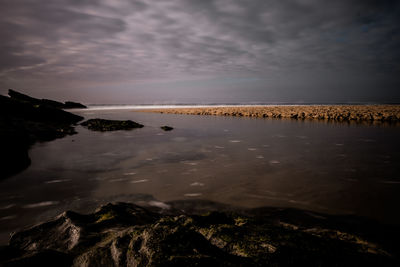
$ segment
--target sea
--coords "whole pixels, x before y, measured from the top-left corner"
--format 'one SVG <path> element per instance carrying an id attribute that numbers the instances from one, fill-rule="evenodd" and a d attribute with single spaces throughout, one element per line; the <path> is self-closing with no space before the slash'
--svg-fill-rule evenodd
<path id="1" fill-rule="evenodd" d="M 400 225 L 400 214 L 398 210 L 400 199 L 400 127 L 393 125 L 370 125 L 301 120 L 213 116 L 181 115 L 137 112 L 138 109 L 155 108 L 193 107 L 193 105 L 93 105 L 86 109 L 70 111 L 87 119 L 94 118 L 130 120 L 143 124 L 143 128 L 128 131 L 96 132 L 76 125 L 77 134 L 49 142 L 36 143 L 29 152 L 32 163 L 27 169 L 16 175 L 0 181 L 0 245 L 6 244 L 11 233 L 50 219 L 67 210 L 88 213 L 109 202 L 131 202 L 139 205 L 157 207 L 162 211 L 174 208 L 175 203 L 190 203 L 190 209 L 248 209 L 262 207 L 294 208 L 326 214 L 347 215 L 366 218 L 386 224 Z M 160 127 L 165 125 L 173 127 L 173 131 L 163 131 Z M 210 106 L 232 106 L 215 104 Z M 184 210 L 186 205 L 179 205 Z"/>

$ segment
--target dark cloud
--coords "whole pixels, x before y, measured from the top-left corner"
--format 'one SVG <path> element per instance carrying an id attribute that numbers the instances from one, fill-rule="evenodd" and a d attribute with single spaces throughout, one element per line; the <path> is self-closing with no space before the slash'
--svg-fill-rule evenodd
<path id="1" fill-rule="evenodd" d="M 239 99 L 296 101 L 310 98 L 319 101 L 347 99 L 354 101 L 368 97 L 369 101 L 387 99 L 400 101 L 400 94 L 396 89 L 400 84 L 398 76 L 400 69 L 400 3 L 394 0 L 348 0 L 330 1 L 308 0 L 201 0 L 119 1 L 97 0 L 42 0 L 0 0 L 0 85 L 3 90 L 9 87 L 55 95 L 59 94 L 85 96 L 88 101 L 107 101 L 108 94 L 98 88 L 105 87 L 115 91 L 112 101 L 126 101 L 127 97 L 150 99 L 158 94 L 174 100 L 189 92 L 200 100 L 205 92 L 215 91 L 224 102 L 222 95 L 233 94 Z M 176 81 L 192 81 L 180 86 Z M 240 82 L 231 83 L 242 79 L 249 81 L 244 84 Z"/>

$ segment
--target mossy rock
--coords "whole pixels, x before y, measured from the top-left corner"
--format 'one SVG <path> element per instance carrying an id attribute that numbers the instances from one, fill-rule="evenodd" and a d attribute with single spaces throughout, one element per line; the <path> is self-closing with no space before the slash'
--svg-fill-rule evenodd
<path id="1" fill-rule="evenodd" d="M 371 228 L 365 228 L 366 232 L 362 233 L 350 231 L 351 227 L 338 223 L 335 217 L 327 217 L 323 220 L 316 220 L 306 212 L 269 210 L 262 215 L 248 215 L 231 212 L 212 212 L 201 215 L 180 214 L 177 210 L 171 210 L 163 215 L 135 205 L 126 203 L 107 204 L 92 214 L 84 215 L 73 212 L 66 212 L 51 221 L 13 235 L 9 245 L 0 250 L 5 253 L 0 259 L 0 265 L 23 266 L 30 259 L 40 259 L 43 266 L 66 261 L 76 266 L 238 266 L 399 266 L 398 251 L 398 243 L 399 231 L 393 228 L 379 228 L 378 224 Z M 42 255 L 52 255 L 47 258 Z"/>

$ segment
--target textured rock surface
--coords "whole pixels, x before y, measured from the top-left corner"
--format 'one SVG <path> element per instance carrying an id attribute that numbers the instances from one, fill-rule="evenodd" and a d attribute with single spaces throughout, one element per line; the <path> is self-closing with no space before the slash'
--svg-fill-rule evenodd
<path id="1" fill-rule="evenodd" d="M 66 135 L 75 133 L 74 129 L 72 125 L 83 119 L 82 117 L 78 116 L 42 102 L 37 103 L 28 96 L 24 95 L 18 95 L 18 97 L 10 97 L 0 96 L 0 167 L 0 178 L 5 178 L 20 171 L 29 166 L 30 162 L 28 155 L 28 150 L 31 145 L 38 141 L 48 141 L 66 136 Z M 12 96 L 19 93 L 10 91 Z M 45 100 L 46 103 L 51 100 Z"/>
<path id="2" fill-rule="evenodd" d="M 342 105 L 320 106 L 313 106 L 305 105 L 303 106 L 274 106 L 220 107 L 211 107 L 193 108 L 153 109 L 139 110 L 142 112 L 152 112 L 178 114 L 201 115 L 243 116 L 248 117 L 273 118 L 309 119 L 338 121 L 371 122 L 400 122 L 400 105 Z"/>
<path id="3" fill-rule="evenodd" d="M 93 119 L 91 119 L 81 123 L 81 125 L 86 127 L 91 130 L 98 131 L 105 131 L 126 130 L 130 130 L 136 128 L 140 128 L 144 127 L 144 126 L 138 123 L 134 122 L 130 120 L 126 120 L 122 121 L 118 120 Z"/>
<path id="4" fill-rule="evenodd" d="M 251 215 L 247 215 L 230 212 L 212 212 L 201 215 L 188 215 L 176 210 L 170 210 L 168 214 L 162 215 L 132 204 L 118 203 L 104 206 L 92 214 L 83 215 L 72 212 L 65 212 L 53 220 L 13 235 L 8 246 L 1 249 L 0 263 L 6 266 L 25 266 L 40 261 L 42 266 L 64 266 L 204 266 L 372 266 L 398 266 L 398 231 L 349 218 L 336 217 L 295 210 L 266 208 L 251 211 Z"/>

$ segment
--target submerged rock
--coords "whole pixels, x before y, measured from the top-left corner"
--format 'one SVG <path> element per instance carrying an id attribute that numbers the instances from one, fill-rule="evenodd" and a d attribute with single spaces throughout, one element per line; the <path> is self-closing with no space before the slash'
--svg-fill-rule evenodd
<path id="1" fill-rule="evenodd" d="M 166 131 L 170 131 L 174 129 L 173 127 L 167 126 L 166 126 L 159 127 L 163 130 Z"/>
<path id="2" fill-rule="evenodd" d="M 398 266 L 399 262 L 396 241 L 399 236 L 398 231 L 390 232 L 390 228 L 381 228 L 369 235 L 366 225 L 354 223 L 354 219 L 342 221 L 307 212 L 287 209 L 273 209 L 259 210 L 251 215 L 245 215 L 232 212 L 212 212 L 200 215 L 189 215 L 173 210 L 163 215 L 132 204 L 118 203 L 105 205 L 92 214 L 84 215 L 73 212 L 65 212 L 53 220 L 15 234 L 11 238 L 9 245 L 1 250 L 0 264 L 7 266 L 25 266 L 39 258 L 42 265 L 61 264 L 77 266 L 257 266 Z"/>
<path id="3" fill-rule="evenodd" d="M 144 127 L 144 126 L 138 123 L 134 122 L 130 120 L 115 120 L 95 119 L 90 119 L 80 124 L 86 127 L 91 130 L 96 131 L 107 131 L 126 130 L 130 130 L 136 128 L 140 128 Z"/>

